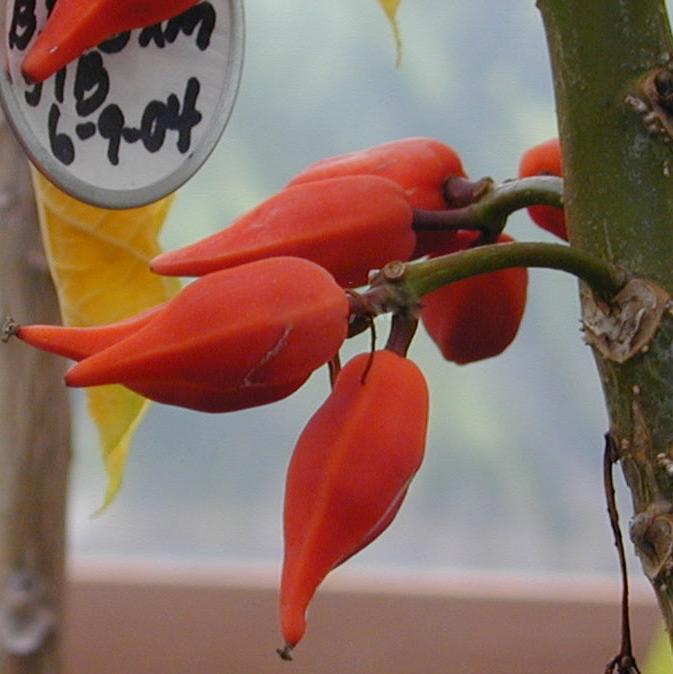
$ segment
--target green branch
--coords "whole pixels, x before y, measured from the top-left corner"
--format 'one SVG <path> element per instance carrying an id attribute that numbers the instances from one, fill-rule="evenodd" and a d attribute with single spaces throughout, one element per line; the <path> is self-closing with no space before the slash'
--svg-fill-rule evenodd
<path id="1" fill-rule="evenodd" d="M 404 284 L 413 295 L 419 297 L 444 285 L 480 274 L 515 267 L 536 267 L 560 270 L 570 273 L 582 279 L 600 294 L 608 296 L 615 294 L 620 290 L 626 281 L 626 276 L 622 270 L 588 253 L 560 244 L 533 242 L 513 242 L 508 243 L 485 245 L 420 262 L 407 265 L 404 277 Z"/>
<path id="2" fill-rule="evenodd" d="M 351 309 L 350 337 L 358 334 L 369 327 L 372 317 L 389 312 L 409 317 L 414 317 L 420 305 L 419 298 L 446 285 L 471 277 L 508 268 L 527 267 L 549 268 L 568 272 L 582 279 L 600 296 L 609 299 L 623 288 L 628 279 L 623 270 L 585 252 L 574 249 L 566 245 L 535 242 L 513 242 L 509 243 L 483 245 L 420 262 L 408 263 L 397 261 L 389 263 L 372 279 L 370 287 L 363 292 L 347 291 Z"/>
<path id="3" fill-rule="evenodd" d="M 509 215 L 518 210 L 534 205 L 542 204 L 559 207 L 563 206 L 563 180 L 553 176 L 538 176 L 503 182 L 497 185 L 489 181 L 483 180 L 481 189 L 476 189 L 473 195 L 474 201 L 466 206 L 440 211 L 415 209 L 413 225 L 414 229 L 428 231 L 438 230 L 445 231 L 463 229 L 484 231 L 495 237 L 503 228 Z"/>

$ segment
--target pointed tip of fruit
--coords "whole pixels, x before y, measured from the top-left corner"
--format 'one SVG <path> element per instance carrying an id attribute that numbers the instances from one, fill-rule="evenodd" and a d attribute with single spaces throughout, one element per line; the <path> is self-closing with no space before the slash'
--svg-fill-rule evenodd
<path id="1" fill-rule="evenodd" d="M 78 381 L 79 377 L 77 371 L 73 374 L 73 370 L 77 369 L 77 365 L 72 367 L 65 373 L 64 378 L 65 384 L 70 387 L 78 387 L 82 385 Z"/>
<path id="2" fill-rule="evenodd" d="M 169 252 L 158 255 L 149 262 L 149 269 L 154 273 L 162 275 L 174 275 L 171 271 L 173 267 L 172 259 L 174 256 Z"/>
<path id="3" fill-rule="evenodd" d="M 21 68 L 21 73 L 28 84 L 39 84 L 58 71 L 62 65 L 54 56 L 58 51 L 58 47 L 55 46 L 48 50 L 40 45 L 39 40 L 29 51 L 22 63 Z"/>
<path id="4" fill-rule="evenodd" d="M 101 372 L 101 367 L 94 355 L 85 358 L 74 365 L 65 373 L 65 382 L 68 387 L 85 387 L 116 383 L 113 378 L 109 377 L 107 372 Z M 90 365 L 93 358 L 94 366 Z"/>
<path id="5" fill-rule="evenodd" d="M 292 651 L 302 639 L 306 630 L 306 608 L 308 601 L 305 603 L 300 600 L 297 602 L 289 602 L 285 599 L 281 599 L 281 632 L 285 641 L 285 648 L 281 650 L 290 656 Z M 283 589 L 281 589 L 281 595 L 283 595 Z"/>
<path id="6" fill-rule="evenodd" d="M 177 249 L 179 250 L 165 252 L 152 259 L 149 264 L 150 270 L 154 273 L 165 276 L 200 276 L 213 271 L 218 271 L 221 267 L 216 264 L 213 259 L 197 255 L 185 254 L 186 249 Z"/>
<path id="7" fill-rule="evenodd" d="M 188 257 L 184 257 L 183 248 L 178 250 L 165 252 L 152 259 L 149 265 L 151 271 L 157 274 L 167 276 L 197 276 L 201 275 L 195 267 L 194 261 Z"/>

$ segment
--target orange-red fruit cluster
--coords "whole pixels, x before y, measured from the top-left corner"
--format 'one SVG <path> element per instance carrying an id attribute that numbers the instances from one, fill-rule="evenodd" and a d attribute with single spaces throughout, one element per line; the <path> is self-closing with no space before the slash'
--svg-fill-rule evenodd
<path id="1" fill-rule="evenodd" d="M 182 292 L 155 313 L 137 318 L 105 328 L 64 328 L 57 326 L 29 326 L 18 331 L 20 338 L 43 349 L 83 359 L 66 373 L 66 383 L 72 386 L 90 386 L 114 383 L 122 384 L 156 401 L 209 412 L 224 412 L 269 403 L 287 396 L 301 386 L 312 372 L 335 356 L 346 336 L 350 305 L 343 291 L 322 267 L 301 258 L 279 257 L 259 261 L 208 275 L 187 286 Z M 78 346 L 67 347 L 69 340 Z"/>
<path id="2" fill-rule="evenodd" d="M 407 260 L 419 254 L 425 233 L 415 233 L 412 226 L 413 208 L 441 209 L 447 207 L 442 186 L 449 176 L 464 175 L 458 154 L 441 142 L 426 138 L 410 138 L 387 143 L 370 149 L 326 159 L 310 166 L 295 177 L 285 188 L 214 235 L 181 249 L 163 254 L 153 260 L 150 266 L 155 272 L 166 275 L 198 276 L 253 260 L 274 255 L 294 255 L 307 258 L 325 267 L 343 287 L 365 285 L 370 271 L 394 260 Z M 436 232 L 429 235 L 435 241 Z"/>
<path id="3" fill-rule="evenodd" d="M 295 646 L 303 636 L 306 626 L 306 609 L 318 586 L 330 571 L 374 540 L 391 523 L 423 458 L 428 418 L 428 389 L 422 373 L 413 362 L 389 350 L 356 356 L 339 373 L 332 393 L 307 424 L 297 443 L 288 469 L 284 511 L 285 553 L 281 584 L 280 608 L 282 632 L 288 646 Z"/>
<path id="4" fill-rule="evenodd" d="M 459 158 L 449 147 L 430 139 L 412 138 L 325 160 L 308 167 L 278 193 L 236 220 L 229 228 L 183 249 L 161 255 L 151 263 L 156 273 L 200 276 L 173 299 L 157 308 L 113 325 L 90 328 L 28 326 L 18 329 L 18 337 L 38 347 L 79 361 L 65 376 L 71 387 L 119 383 L 154 400 L 209 412 L 229 411 L 277 401 L 299 388 L 312 372 L 335 356 L 347 335 L 351 307 L 342 286 L 364 285 L 369 271 L 395 259 L 407 260 L 424 247 L 434 256 L 469 248 L 480 241 L 479 232 L 447 231 L 444 236 L 418 240 L 412 228 L 413 208 L 445 209 L 444 183 L 448 176 L 464 176 Z M 428 417 L 428 389 L 422 373 L 412 361 L 390 350 L 356 356 L 339 372 L 331 395 L 308 422 L 297 443 L 288 469 L 284 511 L 285 552 L 281 584 L 280 617 L 287 653 L 305 634 L 307 606 L 326 574 L 379 536 L 393 520 L 423 459 Z M 422 321 L 446 359 L 463 364 L 496 355 L 506 348 L 518 330 L 526 302 L 527 270 L 507 269 L 454 283 L 423 297 Z M 512 239 L 502 234 L 498 242 L 505 246 Z"/>
<path id="5" fill-rule="evenodd" d="M 528 149 L 522 156 L 519 168 L 519 177 L 523 178 L 541 175 L 548 175 L 563 177 L 562 159 L 559 139 L 554 138 Z M 528 208 L 529 213 L 534 222 L 544 229 L 563 239 L 568 241 L 564 209 L 545 205 L 536 205 Z"/>
<path id="6" fill-rule="evenodd" d="M 512 268 L 480 275 L 450 284 L 424 296 L 421 317 L 426 330 L 447 360 L 462 364 L 473 362 L 497 355 L 506 349 L 515 337 L 522 319 L 526 302 L 528 273 L 526 268 Z M 472 232 L 460 232 L 453 241 L 452 245 L 437 253 L 446 254 L 470 247 L 477 236 Z M 497 242 L 504 244 L 513 240 L 503 233 Z"/>

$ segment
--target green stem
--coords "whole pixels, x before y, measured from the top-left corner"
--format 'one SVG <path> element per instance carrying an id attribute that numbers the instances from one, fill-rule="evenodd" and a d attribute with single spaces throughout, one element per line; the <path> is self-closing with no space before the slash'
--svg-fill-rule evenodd
<path id="1" fill-rule="evenodd" d="M 559 207 L 563 207 L 563 182 L 561 178 L 550 176 L 538 176 L 509 181 L 496 185 L 484 183 L 484 188 L 476 192 L 474 202 L 463 207 L 441 211 L 415 210 L 413 225 L 414 229 L 428 231 L 437 230 L 480 229 L 496 235 L 501 231 L 509 215 L 518 210 L 529 206 L 541 204 Z"/>
<path id="2" fill-rule="evenodd" d="M 558 207 L 563 207 L 563 180 L 555 176 L 536 176 L 507 181 L 497 185 L 491 190 L 486 193 L 476 206 L 484 217 L 508 216 L 515 211 L 529 206 L 541 204 Z"/>
<path id="3" fill-rule="evenodd" d="M 609 296 L 618 292 L 627 280 L 623 271 L 588 253 L 560 244 L 533 242 L 513 242 L 508 243 L 485 245 L 420 262 L 407 265 L 404 277 L 404 284 L 414 296 L 419 297 L 444 285 L 480 274 L 515 267 L 538 267 L 562 270 L 575 275 L 585 281 L 600 294 Z"/>
<path id="4" fill-rule="evenodd" d="M 673 184 L 671 180 L 673 130 L 668 86 L 673 56 L 673 41 L 664 0 L 537 0 L 545 26 L 552 66 L 564 166 L 566 218 L 571 245 L 622 267 L 630 276 L 652 280 L 670 294 L 673 290 L 673 235 Z M 653 586 L 673 644 L 673 414 L 673 363 L 670 356 L 673 339 L 673 318 L 667 310 L 658 316 L 651 301 L 640 304 L 634 295 L 633 311 L 622 312 L 643 318 L 652 317 L 652 335 L 645 347 L 623 360 L 596 344 L 594 350 L 610 418 L 610 436 L 630 490 L 634 509 L 630 533 L 644 571 Z M 582 295 L 584 325 L 595 324 L 596 305 L 590 296 Z M 612 326 L 612 334 L 629 334 L 627 321 Z M 609 326 L 609 316 L 603 316 L 604 325 Z"/>

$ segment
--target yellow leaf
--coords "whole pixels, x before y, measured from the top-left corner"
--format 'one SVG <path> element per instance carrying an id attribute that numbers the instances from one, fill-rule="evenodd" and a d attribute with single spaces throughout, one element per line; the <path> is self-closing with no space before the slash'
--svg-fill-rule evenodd
<path id="1" fill-rule="evenodd" d="M 172 202 L 172 196 L 150 205 L 128 210 L 107 210 L 85 204 L 65 194 L 35 171 L 33 177 L 44 244 L 59 299 L 64 324 L 82 326 L 110 323 L 137 313 L 166 300 L 180 288 L 177 279 L 158 276 L 149 271 L 148 261 L 160 252 L 157 239 Z M 104 464 L 108 480 L 102 511 L 113 501 L 122 483 L 127 454 L 133 434 L 147 409 L 149 401 L 120 385 L 92 387 L 87 392 L 90 411 L 99 430 Z"/>
<path id="2" fill-rule="evenodd" d="M 103 503 L 96 513 L 104 511 L 112 502 L 121 488 L 129 449 L 133 436 L 149 407 L 149 400 L 120 385 L 108 385 L 89 388 L 87 392 L 90 413 L 98 427 L 107 477 L 106 491 Z"/>
<path id="3" fill-rule="evenodd" d="M 642 669 L 643 674 L 670 674 L 673 666 L 673 660 L 670 643 L 663 626 L 658 629 L 647 654 L 644 667 Z"/>
<path id="4" fill-rule="evenodd" d="M 402 0 L 378 0 L 386 15 L 390 22 L 393 31 L 396 47 L 396 67 L 400 66 L 402 55 L 402 43 L 401 36 L 397 19 L 397 12 Z"/>

